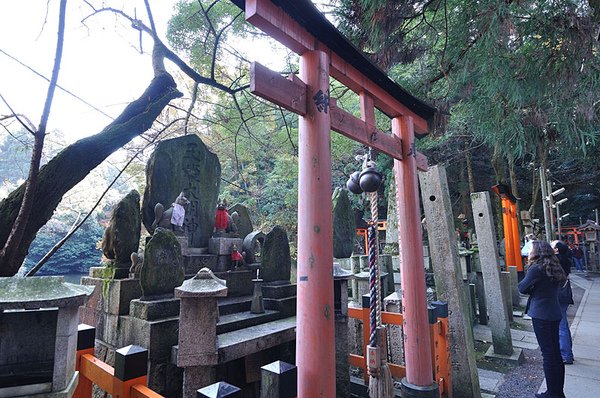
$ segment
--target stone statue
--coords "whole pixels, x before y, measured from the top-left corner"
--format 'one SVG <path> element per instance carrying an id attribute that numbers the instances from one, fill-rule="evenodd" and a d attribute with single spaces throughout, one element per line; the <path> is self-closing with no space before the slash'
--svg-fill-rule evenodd
<path id="1" fill-rule="evenodd" d="M 112 264 L 116 268 L 115 275 L 116 280 L 129 277 L 130 259 L 131 252 L 137 252 L 139 245 L 141 230 L 140 196 L 137 191 L 133 190 L 114 207 L 109 224 L 104 233 L 102 244 L 102 251 L 104 255 Z"/>
<path id="2" fill-rule="evenodd" d="M 184 233 L 183 225 L 185 217 L 186 206 L 190 204 L 190 202 L 185 196 L 183 191 L 182 191 L 171 206 L 166 211 L 161 203 L 157 203 L 154 210 L 155 215 L 155 219 L 151 226 L 151 234 L 158 227 L 170 229 L 180 235 Z"/>
<path id="3" fill-rule="evenodd" d="M 184 281 L 184 270 L 180 244 L 174 234 L 171 230 L 158 227 L 150 240 L 146 245 L 143 264 L 140 271 L 140 284 L 142 292 L 142 296 L 141 300 L 153 300 L 173 296 L 174 289 Z"/>
<path id="4" fill-rule="evenodd" d="M 239 218 L 239 214 L 235 211 L 231 216 L 227 211 L 227 204 L 226 200 L 221 200 L 219 199 L 216 212 L 215 219 L 214 230 L 213 237 L 237 237 L 237 226 L 235 220 Z"/>
<path id="5" fill-rule="evenodd" d="M 244 265 L 244 262 L 245 252 L 240 253 L 238 249 L 237 243 L 232 245 L 231 254 L 231 260 L 232 266 L 235 270 L 236 269 Z"/>
<path id="6" fill-rule="evenodd" d="M 144 255 L 143 252 L 137 253 L 138 252 L 135 252 L 131 253 L 131 266 L 129 270 L 130 278 L 139 278 L 140 271 L 143 264 Z"/>

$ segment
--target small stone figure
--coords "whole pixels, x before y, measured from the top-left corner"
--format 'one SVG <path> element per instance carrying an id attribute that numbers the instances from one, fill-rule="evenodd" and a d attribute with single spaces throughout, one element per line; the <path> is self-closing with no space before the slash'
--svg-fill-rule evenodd
<path id="1" fill-rule="evenodd" d="M 231 260 L 232 266 L 235 270 L 236 269 L 244 265 L 244 257 L 245 253 L 244 252 L 240 253 L 236 244 L 233 244 L 231 254 Z"/>
<path id="2" fill-rule="evenodd" d="M 129 270 L 130 278 L 139 278 L 140 271 L 143 264 L 144 255 L 143 252 L 137 253 L 138 252 L 134 252 L 132 253 L 131 254 L 131 264 L 132 264 Z"/>
<path id="3" fill-rule="evenodd" d="M 216 212 L 215 219 L 214 232 L 213 236 L 218 237 L 237 237 L 237 227 L 235 221 L 239 216 L 236 211 L 231 215 L 228 214 L 227 209 L 227 201 L 219 199 Z"/>
<path id="4" fill-rule="evenodd" d="M 172 206 L 164 211 L 164 207 L 161 203 L 157 203 L 154 210 L 155 214 L 155 219 L 151 226 L 152 232 L 158 227 L 169 229 L 179 234 L 184 233 L 183 225 L 185 217 L 185 207 L 191 203 L 184 195 L 183 190 L 176 199 Z"/>

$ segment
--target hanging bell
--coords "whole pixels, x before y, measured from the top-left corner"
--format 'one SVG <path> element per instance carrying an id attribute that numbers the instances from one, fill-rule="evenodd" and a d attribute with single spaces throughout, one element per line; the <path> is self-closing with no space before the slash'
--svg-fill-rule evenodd
<path id="1" fill-rule="evenodd" d="M 362 170 L 360 174 L 359 179 L 359 184 L 362 191 L 367 192 L 373 192 L 377 191 L 380 186 L 382 182 L 382 175 L 374 167 L 370 166 Z"/>
<path id="2" fill-rule="evenodd" d="M 361 173 L 359 171 L 355 171 L 357 172 L 352 173 L 346 183 L 346 185 L 349 191 L 355 194 L 360 194 L 364 192 L 361 188 L 359 181 L 359 177 Z"/>

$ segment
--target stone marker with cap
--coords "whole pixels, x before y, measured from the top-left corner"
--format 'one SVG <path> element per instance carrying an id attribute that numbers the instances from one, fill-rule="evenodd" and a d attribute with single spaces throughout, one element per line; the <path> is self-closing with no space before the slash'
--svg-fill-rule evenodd
<path id="1" fill-rule="evenodd" d="M 175 297 L 181 299 L 180 310 L 179 335 L 176 360 L 177 366 L 184 368 L 183 392 L 184 398 L 195 398 L 197 390 L 214 382 L 214 371 L 210 368 L 218 363 L 218 343 L 216 329 L 218 318 L 218 309 L 217 298 L 227 296 L 227 288 L 224 280 L 217 278 L 209 268 L 203 268 L 191 279 L 184 281 L 182 285 L 175 289 Z"/>

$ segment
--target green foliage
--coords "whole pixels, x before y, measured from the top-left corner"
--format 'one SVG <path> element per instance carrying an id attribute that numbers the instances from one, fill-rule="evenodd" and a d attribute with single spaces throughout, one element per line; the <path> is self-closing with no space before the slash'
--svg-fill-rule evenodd
<path id="1" fill-rule="evenodd" d="M 400 3 L 380 1 L 343 0 L 340 8 L 341 26 L 363 49 L 386 52 L 411 53 L 411 48 L 422 48 L 414 59 L 396 57 L 396 62 L 382 67 L 390 69 L 391 76 L 417 94 L 426 96 L 443 111 L 448 110 L 452 115 L 444 130 L 451 135 L 470 133 L 475 141 L 481 141 L 498 148 L 509 159 L 538 156 L 540 146 L 567 145 L 582 154 L 596 142 L 599 133 L 600 67 L 600 51 L 597 35 L 600 24 L 599 11 L 583 0 L 498 2 L 489 0 L 476 2 L 457 0 Z M 393 50 L 384 48 L 382 44 L 391 39 Z M 383 55 L 375 53 L 377 61 Z M 390 7 L 399 12 L 390 12 Z"/>

